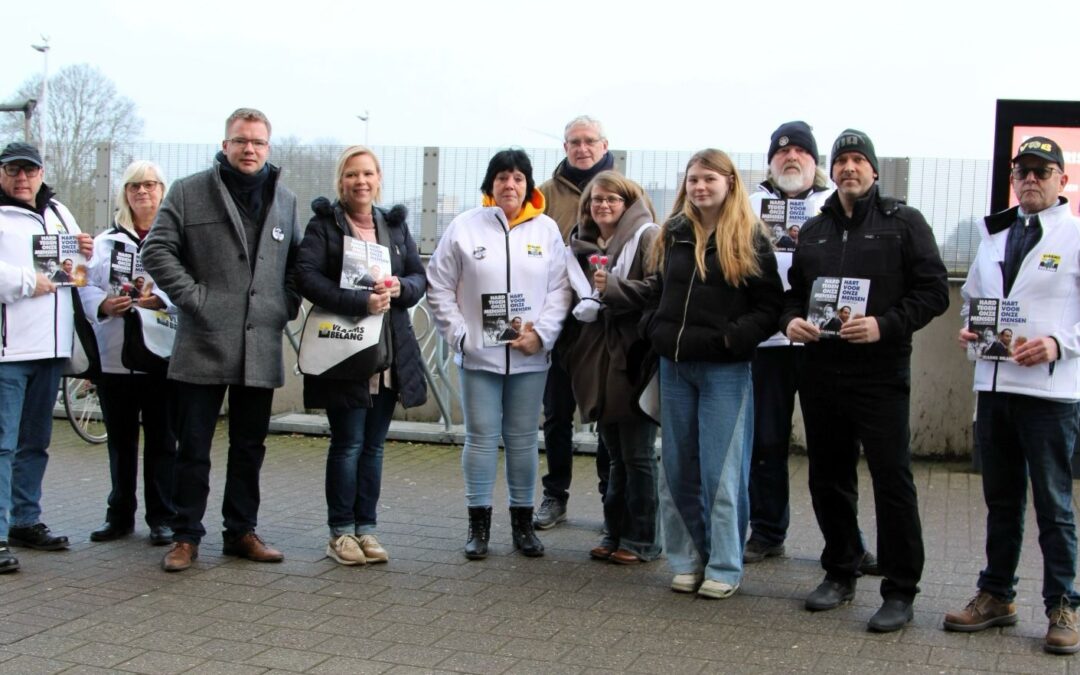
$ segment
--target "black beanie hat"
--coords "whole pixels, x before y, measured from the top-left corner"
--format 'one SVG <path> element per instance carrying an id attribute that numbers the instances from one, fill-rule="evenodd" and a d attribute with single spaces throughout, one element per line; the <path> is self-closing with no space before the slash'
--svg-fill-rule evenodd
<path id="1" fill-rule="evenodd" d="M 871 165 L 875 174 L 880 175 L 878 161 L 873 143 L 864 132 L 849 128 L 843 131 L 833 144 L 832 148 L 830 168 L 835 163 L 838 155 L 848 152 L 856 152 L 864 155 Z"/>
<path id="2" fill-rule="evenodd" d="M 818 158 L 817 145 L 810 126 L 802 121 L 792 121 L 781 125 L 772 133 L 767 159 L 770 163 L 775 154 L 781 149 L 789 145 L 793 145 L 803 148 L 813 156 L 816 164 Z"/>

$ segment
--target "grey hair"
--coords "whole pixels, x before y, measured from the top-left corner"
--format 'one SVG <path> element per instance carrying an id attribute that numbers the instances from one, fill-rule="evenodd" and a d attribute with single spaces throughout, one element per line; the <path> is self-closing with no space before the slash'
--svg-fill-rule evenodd
<path id="1" fill-rule="evenodd" d="M 590 126 L 595 128 L 601 140 L 606 140 L 602 125 L 600 121 L 587 115 L 581 115 L 576 117 L 566 124 L 564 131 L 564 141 L 572 127 L 578 126 Z"/>
<path id="2" fill-rule="evenodd" d="M 144 160 L 135 160 L 125 170 L 122 176 L 120 184 L 120 192 L 117 198 L 118 207 L 116 218 L 117 223 L 126 229 L 134 230 L 134 217 L 127 199 L 126 190 L 126 185 L 130 183 L 137 183 L 149 180 L 155 180 L 161 183 L 161 188 L 164 195 L 166 184 L 166 179 L 161 167 L 152 161 Z"/>

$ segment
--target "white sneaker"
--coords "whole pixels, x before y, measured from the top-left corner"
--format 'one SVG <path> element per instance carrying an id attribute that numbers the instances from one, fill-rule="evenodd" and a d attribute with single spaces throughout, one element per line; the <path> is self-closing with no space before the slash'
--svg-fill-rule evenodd
<path id="1" fill-rule="evenodd" d="M 738 590 L 738 585 L 731 585 L 717 580 L 709 579 L 703 582 L 697 591 L 698 595 L 706 598 L 717 599 L 725 599 L 731 597 Z"/>
<path id="2" fill-rule="evenodd" d="M 326 556 L 340 564 L 348 566 L 365 564 L 367 560 L 358 540 L 354 535 L 344 535 L 331 538 L 327 546 L 326 552 Z"/>
<path id="3" fill-rule="evenodd" d="M 696 591 L 701 584 L 704 576 L 700 571 L 696 573 L 692 573 L 678 574 L 674 576 L 671 585 L 671 589 L 676 592 L 685 593 L 692 593 Z"/>
<path id="4" fill-rule="evenodd" d="M 382 546 L 374 535 L 370 534 L 357 536 L 358 542 L 365 558 L 368 563 L 380 563 L 388 561 L 388 553 Z"/>

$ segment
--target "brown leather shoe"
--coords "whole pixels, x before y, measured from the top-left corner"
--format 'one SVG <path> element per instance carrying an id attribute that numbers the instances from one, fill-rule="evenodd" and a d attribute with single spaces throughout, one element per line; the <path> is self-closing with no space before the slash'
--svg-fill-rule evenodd
<path id="1" fill-rule="evenodd" d="M 186 570 L 192 566 L 193 562 L 198 556 L 198 545 L 187 542 L 175 542 L 162 560 L 162 567 L 165 572 L 176 572 Z"/>
<path id="2" fill-rule="evenodd" d="M 595 560 L 607 561 L 611 556 L 614 550 L 602 544 L 591 549 L 589 553 L 590 557 Z"/>
<path id="3" fill-rule="evenodd" d="M 631 552 L 624 549 L 619 549 L 612 553 L 609 559 L 610 562 L 621 565 L 634 565 L 642 562 L 641 558 Z"/>
<path id="4" fill-rule="evenodd" d="M 223 548 L 223 555 L 237 556 L 256 562 L 281 562 L 285 558 L 281 552 L 267 545 L 254 531 L 248 532 L 236 539 L 226 539 Z"/>

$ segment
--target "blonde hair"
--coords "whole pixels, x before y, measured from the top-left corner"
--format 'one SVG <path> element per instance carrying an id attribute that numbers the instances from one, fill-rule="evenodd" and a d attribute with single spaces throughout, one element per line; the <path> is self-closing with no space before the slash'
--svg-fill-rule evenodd
<path id="1" fill-rule="evenodd" d="M 678 191 L 671 215 L 665 223 L 650 252 L 650 269 L 660 271 L 664 262 L 669 231 L 680 215 L 691 222 L 695 237 L 695 257 L 697 272 L 703 281 L 706 277 L 705 253 L 710 236 L 715 242 L 717 261 L 728 284 L 736 287 L 745 284 L 748 278 L 760 275 L 761 270 L 757 255 L 757 238 L 766 236 L 763 226 L 750 207 L 748 194 L 736 168 L 728 155 L 720 150 L 710 148 L 695 153 L 686 165 L 686 173 L 696 165 L 723 175 L 730 180 L 730 189 L 721 206 L 718 222 L 710 234 L 703 223 L 701 211 L 687 198 L 685 178 Z"/>
<path id="2" fill-rule="evenodd" d="M 626 209 L 643 197 L 644 193 L 642 189 L 638 184 L 613 170 L 607 170 L 599 173 L 586 185 L 582 192 L 582 196 L 579 203 L 578 222 L 584 224 L 593 222 L 591 215 L 591 194 L 593 187 L 599 187 L 623 198 Z M 655 220 L 655 214 L 650 204 L 647 204 L 651 219 Z"/>
<path id="3" fill-rule="evenodd" d="M 164 194 L 166 181 L 162 170 L 158 164 L 148 160 L 137 160 L 129 164 L 122 174 L 117 201 L 118 205 L 116 217 L 116 222 L 126 229 L 135 230 L 134 216 L 127 198 L 126 186 L 131 183 L 137 183 L 151 180 L 155 180 L 161 184 L 161 188 Z"/>
<path id="4" fill-rule="evenodd" d="M 344 205 L 346 201 L 343 191 L 342 182 L 346 164 L 354 157 L 362 155 L 367 155 L 371 157 L 375 165 L 376 171 L 380 179 L 379 184 L 373 195 L 373 202 L 378 203 L 381 198 L 381 165 L 377 156 L 370 148 L 362 145 L 354 145 L 345 149 L 339 157 L 336 165 L 335 176 L 336 174 L 335 185 L 336 193 L 339 201 Z"/>

